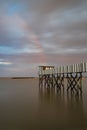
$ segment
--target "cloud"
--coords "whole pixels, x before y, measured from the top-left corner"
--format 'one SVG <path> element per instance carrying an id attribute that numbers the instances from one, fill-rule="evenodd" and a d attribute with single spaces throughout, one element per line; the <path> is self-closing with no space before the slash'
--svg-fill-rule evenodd
<path id="1" fill-rule="evenodd" d="M 13 63 L 9 62 L 0 62 L 0 65 L 11 65 Z"/>
<path id="2" fill-rule="evenodd" d="M 79 63 L 83 59 L 87 60 L 87 1 L 85 0 L 52 0 L 19 0 L 11 1 L 13 0 L 6 0 L 2 1 L 2 0 L 0 2 L 0 58 L 4 60 L 0 62 L 1 63 L 0 70 L 1 71 L 0 75 L 11 75 L 17 76 L 20 75 L 32 75 L 37 74 L 37 66 L 42 65 L 50 64 L 51 65 L 64 64 L 78 61 Z M 11 63 L 10 68 L 7 64 L 8 64 Z"/>
<path id="3" fill-rule="evenodd" d="M 24 54 L 10 54 L 12 55 L 8 54 L 10 55 L 3 54 L 1 55 L 1 59 L 3 59 L 3 61 L 1 60 L 0 62 L 11 62 L 12 64 L 7 66 L 5 65 L 1 65 L 0 68 L 1 72 L 0 75 L 6 76 L 8 73 L 8 76 L 12 77 L 10 76 L 37 76 L 38 74 L 38 66 L 41 65 L 46 65 L 46 62 L 44 54 L 36 54 L 32 53 L 34 54 L 22 53 Z"/>

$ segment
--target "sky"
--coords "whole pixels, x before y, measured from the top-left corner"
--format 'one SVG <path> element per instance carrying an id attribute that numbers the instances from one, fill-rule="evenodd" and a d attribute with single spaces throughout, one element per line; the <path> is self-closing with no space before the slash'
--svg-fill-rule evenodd
<path id="1" fill-rule="evenodd" d="M 26 76 L 37 76 L 38 74 L 38 66 L 45 65 L 52 65 L 57 66 L 71 64 L 75 63 L 79 63 L 83 61 L 87 61 L 87 0 L 0 0 L 0 77 Z"/>

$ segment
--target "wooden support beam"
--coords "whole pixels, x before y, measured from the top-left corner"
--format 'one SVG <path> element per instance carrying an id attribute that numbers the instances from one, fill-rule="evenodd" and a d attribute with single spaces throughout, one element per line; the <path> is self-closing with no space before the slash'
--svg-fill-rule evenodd
<path id="1" fill-rule="evenodd" d="M 73 73 L 69 73 L 71 74 L 67 74 L 67 80 L 68 83 L 67 86 L 68 84 L 67 89 L 68 92 L 70 88 L 72 92 L 73 91 L 74 92 L 75 90 L 78 94 L 79 93 L 79 89 L 82 94 L 82 89 L 81 85 L 82 81 L 82 73 L 74 73 L 74 76 Z"/>

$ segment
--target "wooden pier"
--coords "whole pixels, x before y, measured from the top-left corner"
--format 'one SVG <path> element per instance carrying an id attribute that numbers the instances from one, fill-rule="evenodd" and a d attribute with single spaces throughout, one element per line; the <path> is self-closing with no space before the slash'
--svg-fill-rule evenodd
<path id="1" fill-rule="evenodd" d="M 66 78 L 67 84 L 67 89 L 66 89 L 68 93 L 69 91 L 76 92 L 78 94 L 79 92 L 82 93 L 82 81 L 83 73 L 87 73 L 87 63 L 85 62 L 83 63 L 70 65 L 57 67 L 51 66 L 39 66 L 39 86 L 42 87 L 43 87 L 43 86 L 48 88 L 52 87 L 56 88 L 55 87 L 59 90 L 63 89 L 62 88 L 64 89 L 65 80 Z"/>

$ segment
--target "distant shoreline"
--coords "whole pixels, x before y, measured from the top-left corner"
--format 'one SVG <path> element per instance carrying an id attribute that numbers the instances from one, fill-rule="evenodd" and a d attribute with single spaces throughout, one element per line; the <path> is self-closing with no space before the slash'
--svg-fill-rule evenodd
<path id="1" fill-rule="evenodd" d="M 0 79 L 39 79 L 39 77 L 0 77 Z M 87 79 L 87 77 L 82 77 L 84 80 L 84 78 Z"/>
<path id="2" fill-rule="evenodd" d="M 0 79 L 38 79 L 38 77 L 0 77 Z"/>

